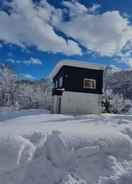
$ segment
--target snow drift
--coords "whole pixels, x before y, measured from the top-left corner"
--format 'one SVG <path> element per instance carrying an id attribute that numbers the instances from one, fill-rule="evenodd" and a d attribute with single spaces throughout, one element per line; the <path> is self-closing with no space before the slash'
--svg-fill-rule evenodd
<path id="1" fill-rule="evenodd" d="M 1 139 L 0 142 L 0 184 L 70 184 L 130 184 L 132 180 L 132 142 L 130 136 L 126 132 L 126 127 L 122 125 L 119 127 L 107 125 L 93 124 L 88 125 L 89 129 L 83 128 L 80 123 L 80 130 L 76 129 L 77 131 L 69 129 L 62 131 L 57 130 L 46 132 L 39 132 L 21 136 L 13 136 Z"/>
<path id="2" fill-rule="evenodd" d="M 31 142 L 24 138 L 20 136 L 8 137 L 0 139 L 0 174 L 1 174 L 6 171 L 7 172 L 11 171 L 17 168 L 21 165 L 23 165 L 30 161 L 32 157 L 32 155 L 35 149 L 34 145 Z"/>

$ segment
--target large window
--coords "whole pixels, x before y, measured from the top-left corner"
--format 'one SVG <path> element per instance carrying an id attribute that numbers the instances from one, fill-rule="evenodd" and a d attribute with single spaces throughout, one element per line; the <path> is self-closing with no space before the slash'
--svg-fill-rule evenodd
<path id="1" fill-rule="evenodd" d="M 83 78 L 83 88 L 88 89 L 96 89 L 96 80 L 94 79 L 89 79 L 85 78 L 84 80 Z"/>

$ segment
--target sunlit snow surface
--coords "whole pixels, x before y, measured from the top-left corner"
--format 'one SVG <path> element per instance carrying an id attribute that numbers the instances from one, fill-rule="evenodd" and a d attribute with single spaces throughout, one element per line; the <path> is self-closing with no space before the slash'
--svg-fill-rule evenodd
<path id="1" fill-rule="evenodd" d="M 110 115 L 106 114 L 98 115 L 87 115 L 79 116 L 50 114 L 44 110 L 29 110 L 31 111 L 12 112 L 8 113 L 4 112 L 0 112 L 0 184 L 131 184 L 132 182 L 132 115 Z"/>

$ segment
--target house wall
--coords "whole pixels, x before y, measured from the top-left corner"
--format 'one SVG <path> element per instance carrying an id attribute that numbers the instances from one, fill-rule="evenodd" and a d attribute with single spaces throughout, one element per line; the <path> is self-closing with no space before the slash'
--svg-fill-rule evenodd
<path id="1" fill-rule="evenodd" d="M 61 97 L 61 113 L 74 114 L 86 114 L 97 113 L 95 114 L 101 113 L 102 109 L 101 108 L 101 95 L 97 94 L 82 93 L 74 92 L 69 92 L 65 91 Z M 57 110 L 57 96 L 54 96 L 53 111 L 54 113 L 58 113 Z"/>
<path id="2" fill-rule="evenodd" d="M 77 92 L 90 93 L 98 94 L 102 94 L 103 82 L 103 70 L 99 70 L 84 68 L 75 67 L 67 66 L 63 66 L 54 78 L 53 81 L 55 84 L 55 81 L 59 81 L 59 78 L 62 77 L 63 77 L 63 85 L 61 87 L 65 89 L 65 91 Z M 95 79 L 96 81 L 96 89 L 87 89 L 83 87 L 83 80 L 86 78 L 91 79 Z M 59 87 L 58 85 L 57 87 Z"/>
<path id="3" fill-rule="evenodd" d="M 65 66 L 64 73 L 65 73 L 64 84 L 65 91 L 79 92 L 88 93 L 102 94 L 103 82 L 103 71 L 101 70 L 96 70 L 92 69 L 82 68 L 73 67 Z M 87 89 L 83 87 L 83 80 L 86 78 L 91 79 L 95 79 L 96 81 L 96 89 L 88 89 L 87 87 Z"/>
<path id="4" fill-rule="evenodd" d="M 51 112 L 54 113 L 58 113 L 57 110 L 58 110 L 57 105 L 57 97 L 59 96 L 52 96 L 52 105 Z"/>

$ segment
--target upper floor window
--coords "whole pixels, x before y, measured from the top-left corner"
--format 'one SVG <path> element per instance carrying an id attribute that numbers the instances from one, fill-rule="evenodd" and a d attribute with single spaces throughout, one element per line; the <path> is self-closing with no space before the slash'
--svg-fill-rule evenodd
<path id="1" fill-rule="evenodd" d="M 59 87 L 62 87 L 63 85 L 63 77 L 60 77 L 59 80 Z"/>
<path id="2" fill-rule="evenodd" d="M 57 88 L 58 86 L 58 81 L 56 79 L 54 82 L 54 87 Z"/>
<path id="3" fill-rule="evenodd" d="M 83 78 L 83 88 L 88 89 L 96 89 L 96 80 L 94 79 L 89 79 L 85 78 L 84 80 Z"/>
<path id="4" fill-rule="evenodd" d="M 54 83 L 54 87 L 57 88 L 61 88 L 63 85 L 63 77 L 59 77 L 61 78 L 55 80 Z"/>

